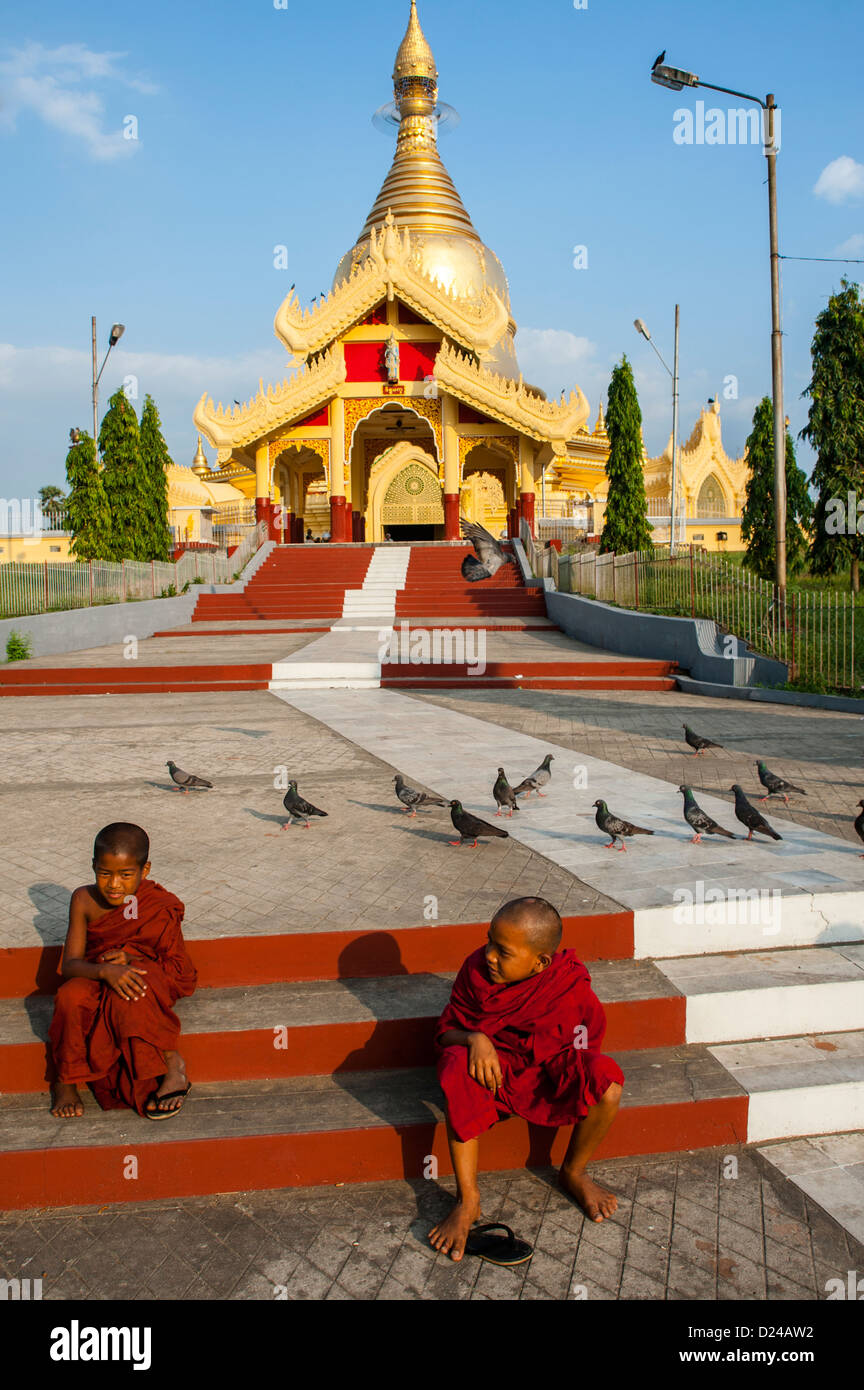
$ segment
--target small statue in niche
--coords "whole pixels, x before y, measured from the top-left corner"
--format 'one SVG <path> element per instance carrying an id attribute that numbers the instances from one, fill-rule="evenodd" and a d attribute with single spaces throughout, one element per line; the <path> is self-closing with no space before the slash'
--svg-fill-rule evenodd
<path id="1" fill-rule="evenodd" d="M 388 383 L 397 385 L 399 381 L 400 357 L 400 349 L 394 333 L 390 337 L 386 345 L 384 356 L 384 361 L 388 376 Z"/>

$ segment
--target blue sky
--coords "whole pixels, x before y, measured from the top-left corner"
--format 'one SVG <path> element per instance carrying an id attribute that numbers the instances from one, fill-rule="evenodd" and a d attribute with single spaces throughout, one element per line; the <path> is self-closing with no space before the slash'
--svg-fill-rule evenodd
<path id="1" fill-rule="evenodd" d="M 90 315 L 97 314 L 102 352 L 112 320 L 128 327 L 102 378 L 102 404 L 128 373 L 155 396 L 174 460 L 190 464 L 196 446 L 191 414 L 203 390 L 228 403 L 285 374 L 286 356 L 272 333 L 273 316 L 293 280 L 304 302 L 329 286 L 339 258 L 354 243 L 391 161 L 394 142 L 372 128 L 371 113 L 392 97 L 391 66 L 408 18 L 408 0 L 275 6 L 272 0 L 153 0 L 138 6 L 46 1 L 7 9 L 0 28 L 0 145 L 6 197 L 0 237 L 4 284 L 0 325 L 0 493 L 28 497 L 43 483 L 61 483 L 69 425 L 90 428 Z M 674 303 L 681 302 L 681 410 L 685 439 L 704 403 L 736 376 L 739 398 L 723 400 L 724 443 L 733 456 L 743 449 L 756 400 L 770 391 L 770 317 L 766 164 L 760 146 L 676 144 L 675 109 L 740 104 L 704 91 L 671 93 L 649 82 L 650 64 L 659 52 L 710 82 L 777 98 L 782 108 L 782 147 L 778 163 L 781 251 L 791 256 L 864 256 L 864 102 L 859 66 L 864 24 L 859 0 L 726 0 L 725 4 L 592 0 L 578 11 L 571 1 L 420 0 L 421 20 L 439 64 L 440 95 L 462 115 L 460 128 L 442 138 L 441 153 L 481 236 L 498 253 L 509 276 L 523 375 L 556 394 L 578 382 L 595 410 L 623 351 L 634 364 L 650 454 L 659 453 L 670 435 L 669 378 L 631 324 L 641 316 L 671 363 Z M 787 408 L 795 434 L 805 424 L 813 320 L 844 275 L 864 281 L 864 266 L 783 262 Z M 288 247 L 288 270 L 274 269 L 273 247 Z M 124 119 L 137 119 L 138 140 L 123 140 Z M 587 269 L 573 269 L 575 246 L 587 247 Z"/>

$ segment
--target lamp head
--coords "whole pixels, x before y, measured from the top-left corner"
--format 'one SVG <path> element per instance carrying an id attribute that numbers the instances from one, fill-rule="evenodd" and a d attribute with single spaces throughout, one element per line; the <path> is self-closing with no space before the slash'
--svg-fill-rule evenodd
<path id="1" fill-rule="evenodd" d="M 637 318 L 634 322 L 634 326 L 639 334 L 649 341 L 650 341 L 651 337 L 650 333 L 647 327 L 641 319 Z"/>
<path id="2" fill-rule="evenodd" d="M 667 65 L 660 65 L 651 70 L 651 81 L 675 91 L 681 90 L 684 86 L 699 86 L 698 76 L 685 70 L 678 69 Z"/>
<path id="3" fill-rule="evenodd" d="M 116 322 L 112 327 L 109 340 L 109 345 L 112 349 L 122 336 L 125 330 L 125 325 Z"/>

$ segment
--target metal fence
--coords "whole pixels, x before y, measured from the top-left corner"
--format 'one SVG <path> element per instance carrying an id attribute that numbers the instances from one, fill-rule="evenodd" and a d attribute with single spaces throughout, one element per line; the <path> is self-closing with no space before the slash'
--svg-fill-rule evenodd
<path id="1" fill-rule="evenodd" d="M 260 523 L 229 558 L 224 552 L 187 551 L 177 562 L 91 561 L 26 563 L 11 562 L 0 565 L 0 617 L 5 618 L 36 615 L 40 613 L 160 597 L 170 593 L 179 593 L 191 583 L 230 584 L 266 540 L 266 523 Z"/>
<path id="2" fill-rule="evenodd" d="M 533 572 L 540 577 L 550 577 L 560 591 L 583 595 L 637 611 L 712 619 L 721 630 L 742 639 L 756 652 L 787 664 L 791 682 L 813 689 L 859 692 L 864 668 L 864 597 L 829 589 L 809 590 L 790 588 L 781 602 L 774 584 L 695 546 L 677 547 L 673 555 L 668 546 L 623 556 L 590 552 L 558 556 L 554 549 L 540 550 L 523 525 L 522 538 Z"/>

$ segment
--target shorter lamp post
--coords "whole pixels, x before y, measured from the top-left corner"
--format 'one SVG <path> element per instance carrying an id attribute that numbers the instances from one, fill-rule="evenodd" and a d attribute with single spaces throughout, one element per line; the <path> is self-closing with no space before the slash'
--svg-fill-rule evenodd
<path id="1" fill-rule="evenodd" d="M 680 306 L 675 305 L 674 356 L 674 370 L 670 370 L 655 344 L 648 329 L 641 319 L 635 319 L 634 325 L 638 333 L 646 339 L 651 345 L 673 382 L 672 453 L 672 468 L 670 510 L 670 555 L 674 555 L 676 543 L 675 532 L 677 507 L 678 463 L 678 421 L 679 399 L 679 340 Z"/>

